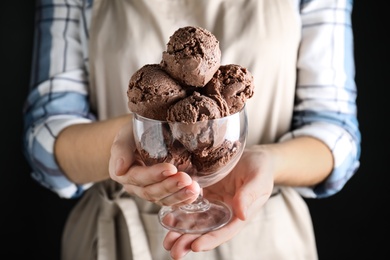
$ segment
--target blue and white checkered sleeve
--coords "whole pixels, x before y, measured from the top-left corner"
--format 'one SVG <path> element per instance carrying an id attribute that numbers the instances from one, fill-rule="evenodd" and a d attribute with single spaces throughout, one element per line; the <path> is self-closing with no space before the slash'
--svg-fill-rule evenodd
<path id="1" fill-rule="evenodd" d="M 302 2 L 301 10 L 302 28 L 302 40 L 299 52 L 296 101 L 294 109 L 293 130 L 282 137 L 281 141 L 302 136 L 312 136 L 324 142 L 332 152 L 334 159 L 334 167 L 330 176 L 322 183 L 314 187 L 304 187 L 296 189 L 305 197 L 321 198 L 330 196 L 340 191 L 359 168 L 361 137 L 357 117 L 355 74 L 353 40 L 353 35 L 351 21 L 352 1 L 331 1 L 307 0 Z"/>
<path id="2" fill-rule="evenodd" d="M 89 111 L 88 94 L 88 80 L 85 67 L 86 56 L 81 42 L 82 36 L 80 36 L 83 12 L 79 1 L 43 0 L 37 1 L 35 33 L 30 91 L 26 101 L 24 112 L 24 153 L 33 171 L 31 176 L 41 184 L 64 198 L 70 198 L 77 197 L 82 194 L 84 190 L 89 188 L 92 184 L 77 185 L 69 180 L 61 170 L 56 161 L 54 154 L 54 144 L 59 133 L 67 126 L 79 123 L 89 123 L 95 119 Z"/>

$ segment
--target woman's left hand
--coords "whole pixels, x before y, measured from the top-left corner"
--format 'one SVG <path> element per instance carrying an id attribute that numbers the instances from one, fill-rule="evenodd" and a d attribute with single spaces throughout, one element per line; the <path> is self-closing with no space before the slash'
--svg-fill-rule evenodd
<path id="1" fill-rule="evenodd" d="M 224 202 L 232 208 L 233 216 L 230 222 L 223 227 L 217 230 L 202 234 L 183 234 L 173 231 L 169 231 L 166 236 L 163 243 L 164 248 L 170 251 L 172 259 L 179 259 L 183 257 L 190 251 L 198 252 L 211 250 L 231 239 L 240 231 L 253 216 L 255 212 L 259 211 L 269 198 L 272 192 L 274 184 L 273 173 L 273 158 L 259 146 L 258 147 L 244 152 L 240 160 L 234 169 L 222 180 L 211 186 L 204 188 L 203 195 L 210 200 L 219 200 Z"/>

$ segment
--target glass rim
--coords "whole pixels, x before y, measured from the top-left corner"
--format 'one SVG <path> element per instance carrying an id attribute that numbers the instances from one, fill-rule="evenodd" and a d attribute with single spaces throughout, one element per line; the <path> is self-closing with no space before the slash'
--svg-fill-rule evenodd
<path id="1" fill-rule="evenodd" d="M 162 124 L 166 123 L 171 124 L 177 124 L 194 125 L 199 123 L 210 122 L 224 121 L 231 117 L 235 116 L 235 115 L 240 113 L 244 111 L 246 107 L 246 105 L 245 103 L 241 110 L 240 110 L 233 114 L 228 115 L 223 117 L 212 119 L 207 120 L 197 121 L 194 123 L 188 123 L 172 121 L 160 120 L 150 118 L 146 117 L 134 112 L 131 112 L 132 115 L 133 113 L 134 118 L 140 121 L 146 121 L 158 123 Z"/>

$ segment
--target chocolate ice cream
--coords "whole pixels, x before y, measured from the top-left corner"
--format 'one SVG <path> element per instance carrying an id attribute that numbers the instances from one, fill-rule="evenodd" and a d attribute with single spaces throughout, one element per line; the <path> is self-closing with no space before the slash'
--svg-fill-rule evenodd
<path id="1" fill-rule="evenodd" d="M 221 56 L 221 52 L 219 46 L 219 42 L 213 34 L 205 29 L 198 27 L 188 26 L 186 27 L 180 28 L 171 36 L 167 45 L 167 49 L 163 52 L 161 64 L 164 69 L 174 78 L 184 85 L 187 86 L 202 87 L 209 81 L 220 66 Z"/>
<path id="2" fill-rule="evenodd" d="M 184 171 L 193 176 L 206 176 L 197 180 L 205 182 L 217 177 L 215 171 L 224 165 L 237 160 L 237 151 L 245 145 L 238 141 L 236 127 L 240 127 L 240 122 L 230 121 L 222 120 L 240 111 L 244 106 L 246 101 L 253 96 L 254 87 L 252 74 L 245 68 L 236 64 L 220 65 L 221 53 L 219 46 L 219 42 L 213 34 L 203 28 L 189 26 L 178 29 L 170 38 L 160 64 L 147 64 L 132 75 L 127 92 L 128 98 L 128 106 L 131 111 L 146 118 L 158 120 L 155 130 L 145 130 L 143 123 L 135 121 L 135 131 L 139 130 L 143 133 L 142 137 L 138 135 L 137 145 L 144 162 L 148 165 L 160 162 L 170 162 L 177 166 L 179 170 Z M 137 124 L 143 125 L 138 129 Z"/>
<path id="3" fill-rule="evenodd" d="M 177 102 L 168 109 L 167 121 L 172 123 L 170 125 L 173 137 L 178 140 L 191 152 L 200 152 L 205 149 L 217 144 L 217 143 L 222 141 L 220 137 L 224 136 L 224 127 L 210 120 L 223 117 L 228 111 L 223 110 L 228 106 L 221 106 L 213 99 L 196 92 L 192 92 L 194 93 L 190 96 Z"/>
<path id="4" fill-rule="evenodd" d="M 140 155 L 143 161 L 146 165 L 152 165 L 158 163 L 166 162 L 174 164 L 178 169 L 180 171 L 190 172 L 192 168 L 191 154 L 181 143 L 174 139 L 170 132 L 169 126 L 164 124 L 154 124 L 150 121 L 142 125 L 135 126 L 137 134 L 137 144 Z M 136 114 L 137 122 L 144 120 L 144 119 Z M 142 128 L 145 128 L 142 133 L 137 131 Z"/>
<path id="5" fill-rule="evenodd" d="M 212 79 L 208 82 L 204 88 L 204 93 L 207 95 L 212 96 L 219 99 L 221 97 L 225 100 L 229 108 L 230 114 L 233 114 L 241 110 L 244 106 L 246 101 L 253 96 L 254 92 L 253 76 L 247 69 L 239 65 L 233 64 L 227 65 L 221 65 L 217 72 L 214 75 Z"/>
<path id="6" fill-rule="evenodd" d="M 176 102 L 186 97 L 186 91 L 173 79 L 163 70 L 159 64 L 147 64 L 134 73 L 130 79 L 127 92 L 128 100 L 128 107 L 130 111 L 145 117 L 157 120 L 166 120 L 166 112 L 169 107 Z"/>
<path id="7" fill-rule="evenodd" d="M 211 147 L 207 149 L 202 152 L 196 153 L 193 154 L 192 161 L 193 165 L 197 168 L 198 172 L 197 174 L 200 175 L 207 174 L 211 172 L 214 172 L 229 162 L 236 153 L 241 144 L 240 142 L 232 142 L 228 140 L 224 140 L 224 142 L 216 147 Z"/>
<path id="8" fill-rule="evenodd" d="M 188 124 L 193 124 L 198 121 L 203 121 L 211 119 L 219 118 L 227 112 L 221 110 L 227 107 L 220 107 L 218 103 L 213 99 L 209 97 L 202 95 L 195 91 L 189 96 L 177 102 L 167 109 L 168 111 L 166 120 L 170 122 L 180 122 Z"/>

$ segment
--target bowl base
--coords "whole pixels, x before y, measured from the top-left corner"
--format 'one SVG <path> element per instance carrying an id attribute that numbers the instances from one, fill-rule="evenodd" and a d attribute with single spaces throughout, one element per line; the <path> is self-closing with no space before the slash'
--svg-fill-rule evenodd
<path id="1" fill-rule="evenodd" d="M 232 216 L 232 211 L 229 206 L 224 203 L 220 201 L 212 201 L 207 205 L 206 209 L 192 210 L 185 210 L 185 206 L 177 208 L 165 207 L 161 208 L 159 212 L 159 220 L 162 226 L 163 226 L 169 230 L 175 231 L 181 233 L 202 234 L 210 231 L 218 229 L 226 225 L 230 220 Z"/>

